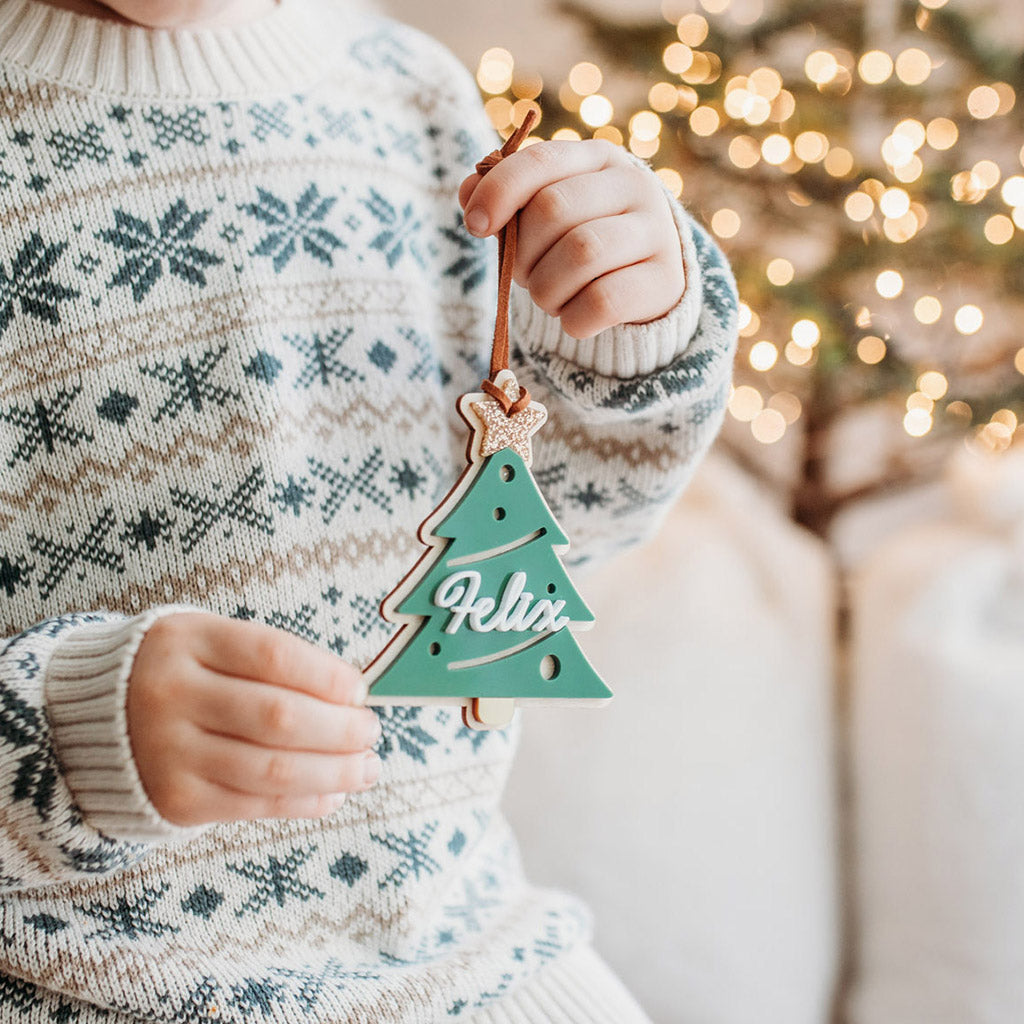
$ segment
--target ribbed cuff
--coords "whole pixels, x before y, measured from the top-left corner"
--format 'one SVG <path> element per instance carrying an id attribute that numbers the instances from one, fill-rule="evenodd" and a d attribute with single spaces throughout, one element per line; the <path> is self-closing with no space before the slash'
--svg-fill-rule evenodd
<path id="1" fill-rule="evenodd" d="M 471 1016 L 465 1024 L 652 1024 L 650 1019 L 608 966 L 590 946 L 584 945 L 575 949 L 546 967 L 518 987 L 498 1003 Z"/>
<path id="2" fill-rule="evenodd" d="M 685 289 L 680 301 L 662 317 L 643 324 L 625 324 L 610 328 L 589 339 L 576 339 L 564 332 L 559 321 L 536 306 L 525 289 L 513 284 L 511 300 L 511 319 L 514 339 L 529 350 L 557 355 L 578 366 L 606 377 L 629 379 L 649 375 L 667 366 L 686 349 L 697 327 L 702 305 L 703 289 L 698 259 L 689 216 L 678 202 L 670 198 L 670 204 L 682 245 L 685 274 Z"/>
<path id="3" fill-rule="evenodd" d="M 158 606 L 135 618 L 85 625 L 68 634 L 55 648 L 48 663 L 45 685 L 46 705 L 57 757 L 67 784 L 87 823 L 112 838 L 132 842 L 161 842 L 186 839 L 201 832 L 203 828 L 182 828 L 164 820 L 148 799 L 135 766 L 128 735 L 125 706 L 128 681 L 135 655 L 145 634 L 159 617 L 177 612 L 193 612 L 198 609 L 185 606 Z"/>

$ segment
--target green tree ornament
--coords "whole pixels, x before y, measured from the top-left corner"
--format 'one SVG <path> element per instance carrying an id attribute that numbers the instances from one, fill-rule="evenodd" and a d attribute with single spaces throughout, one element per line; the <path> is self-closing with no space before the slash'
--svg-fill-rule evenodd
<path id="1" fill-rule="evenodd" d="M 516 702 L 575 701 L 594 705 L 613 696 L 582 652 L 571 630 L 588 628 L 595 618 L 574 587 L 558 556 L 570 546 L 531 475 L 531 437 L 546 419 L 546 409 L 534 400 L 510 414 L 491 393 L 463 394 L 457 408 L 472 430 L 466 470 L 444 501 L 421 525 L 418 536 L 429 547 L 412 571 L 382 603 L 382 616 L 402 627 L 368 668 L 369 704 L 462 704 L 467 725 L 477 728 L 501 727 L 510 721 Z M 505 368 L 491 382 L 513 403 L 521 396 L 514 374 Z"/>

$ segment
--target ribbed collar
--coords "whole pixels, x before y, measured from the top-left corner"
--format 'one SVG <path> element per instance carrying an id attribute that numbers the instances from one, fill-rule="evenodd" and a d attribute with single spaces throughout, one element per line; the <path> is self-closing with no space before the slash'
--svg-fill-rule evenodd
<path id="1" fill-rule="evenodd" d="M 66 11 L 35 0 L 0 0 L 0 61 L 47 80 L 85 91 L 114 96 L 161 99 L 188 98 L 213 100 L 299 90 L 316 80 L 326 69 L 341 41 L 344 22 L 335 0 L 279 0 L 273 12 L 244 25 L 196 30 L 150 29 Z"/>

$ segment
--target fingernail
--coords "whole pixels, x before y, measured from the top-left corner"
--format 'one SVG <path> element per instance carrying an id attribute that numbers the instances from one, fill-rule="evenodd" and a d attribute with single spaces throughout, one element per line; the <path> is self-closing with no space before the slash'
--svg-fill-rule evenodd
<path id="1" fill-rule="evenodd" d="M 473 234 L 479 236 L 484 236 L 488 233 L 489 221 L 487 216 L 483 210 L 476 208 L 467 212 L 465 216 L 465 223 L 468 230 Z"/>
<path id="2" fill-rule="evenodd" d="M 368 697 L 369 685 L 365 678 L 361 677 L 356 688 L 353 699 L 354 703 L 358 705 L 364 705 Z"/>
<path id="3" fill-rule="evenodd" d="M 370 752 L 365 757 L 364 762 L 363 777 L 364 785 L 368 787 L 374 784 L 380 776 L 381 770 L 381 762 L 379 757 L 375 752 Z"/>
<path id="4" fill-rule="evenodd" d="M 347 794 L 343 793 L 338 793 L 330 795 L 328 802 L 331 811 L 337 810 L 343 805 L 347 798 Z"/>

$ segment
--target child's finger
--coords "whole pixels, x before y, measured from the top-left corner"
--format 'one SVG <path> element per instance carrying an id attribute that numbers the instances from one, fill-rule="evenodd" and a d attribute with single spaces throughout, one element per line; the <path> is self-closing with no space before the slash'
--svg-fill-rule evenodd
<path id="1" fill-rule="evenodd" d="M 460 206 L 464 209 L 477 184 L 482 180 L 482 176 L 478 173 L 474 172 L 463 181 L 459 189 L 458 199 Z"/>
<path id="2" fill-rule="evenodd" d="M 523 284 L 541 258 L 559 239 L 576 226 L 603 218 L 626 213 L 637 208 L 646 193 L 642 173 L 631 167 L 622 167 L 566 178 L 543 188 L 531 199 L 520 215 L 514 278 L 518 283 Z"/>
<path id="3" fill-rule="evenodd" d="M 575 227 L 563 236 L 542 256 L 525 282 L 536 305 L 552 315 L 557 315 L 582 290 L 593 281 L 620 268 L 641 262 L 653 254 L 650 236 L 655 225 L 641 215 L 626 214 L 595 220 Z"/>
<path id="4" fill-rule="evenodd" d="M 559 315 L 563 329 L 577 339 L 589 338 L 612 326 L 626 322 L 641 323 L 656 319 L 667 313 L 674 303 L 666 305 L 664 296 L 668 294 L 678 296 L 683 289 L 676 287 L 676 277 L 682 278 L 682 268 L 671 266 L 667 261 L 651 259 L 617 270 L 590 283 L 562 308 Z M 598 373 L 612 373 L 612 350 L 610 345 L 607 350 L 608 366 L 594 366 Z"/>
<path id="5" fill-rule="evenodd" d="M 204 686 L 198 688 L 189 708 L 190 720 L 204 731 L 277 748 L 334 754 L 363 751 L 376 743 L 381 735 L 380 719 L 371 710 L 325 703 L 310 696 L 284 688 L 209 672 L 209 678 Z"/>
<path id="6" fill-rule="evenodd" d="M 361 704 L 365 700 L 366 684 L 361 672 L 337 656 L 291 634 L 259 623 L 217 618 L 213 625 L 202 631 L 202 646 L 197 656 L 201 664 L 224 675 L 244 678 L 301 691 L 321 700 L 337 704 Z"/>
<path id="7" fill-rule="evenodd" d="M 250 795 L 269 796 L 306 796 L 328 793 L 361 791 L 376 781 L 380 771 L 380 759 L 375 752 L 334 755 L 271 748 L 227 737 L 203 734 L 191 750 L 191 770 L 201 778 L 227 789 Z"/>
<path id="8" fill-rule="evenodd" d="M 506 224 L 516 211 L 525 206 L 536 193 L 546 186 L 572 176 L 594 172 L 606 167 L 620 164 L 626 159 L 616 147 L 602 140 L 550 141 L 530 146 L 505 158 L 478 182 L 467 203 L 465 217 L 466 228 L 473 234 L 481 237 L 494 233 Z"/>

